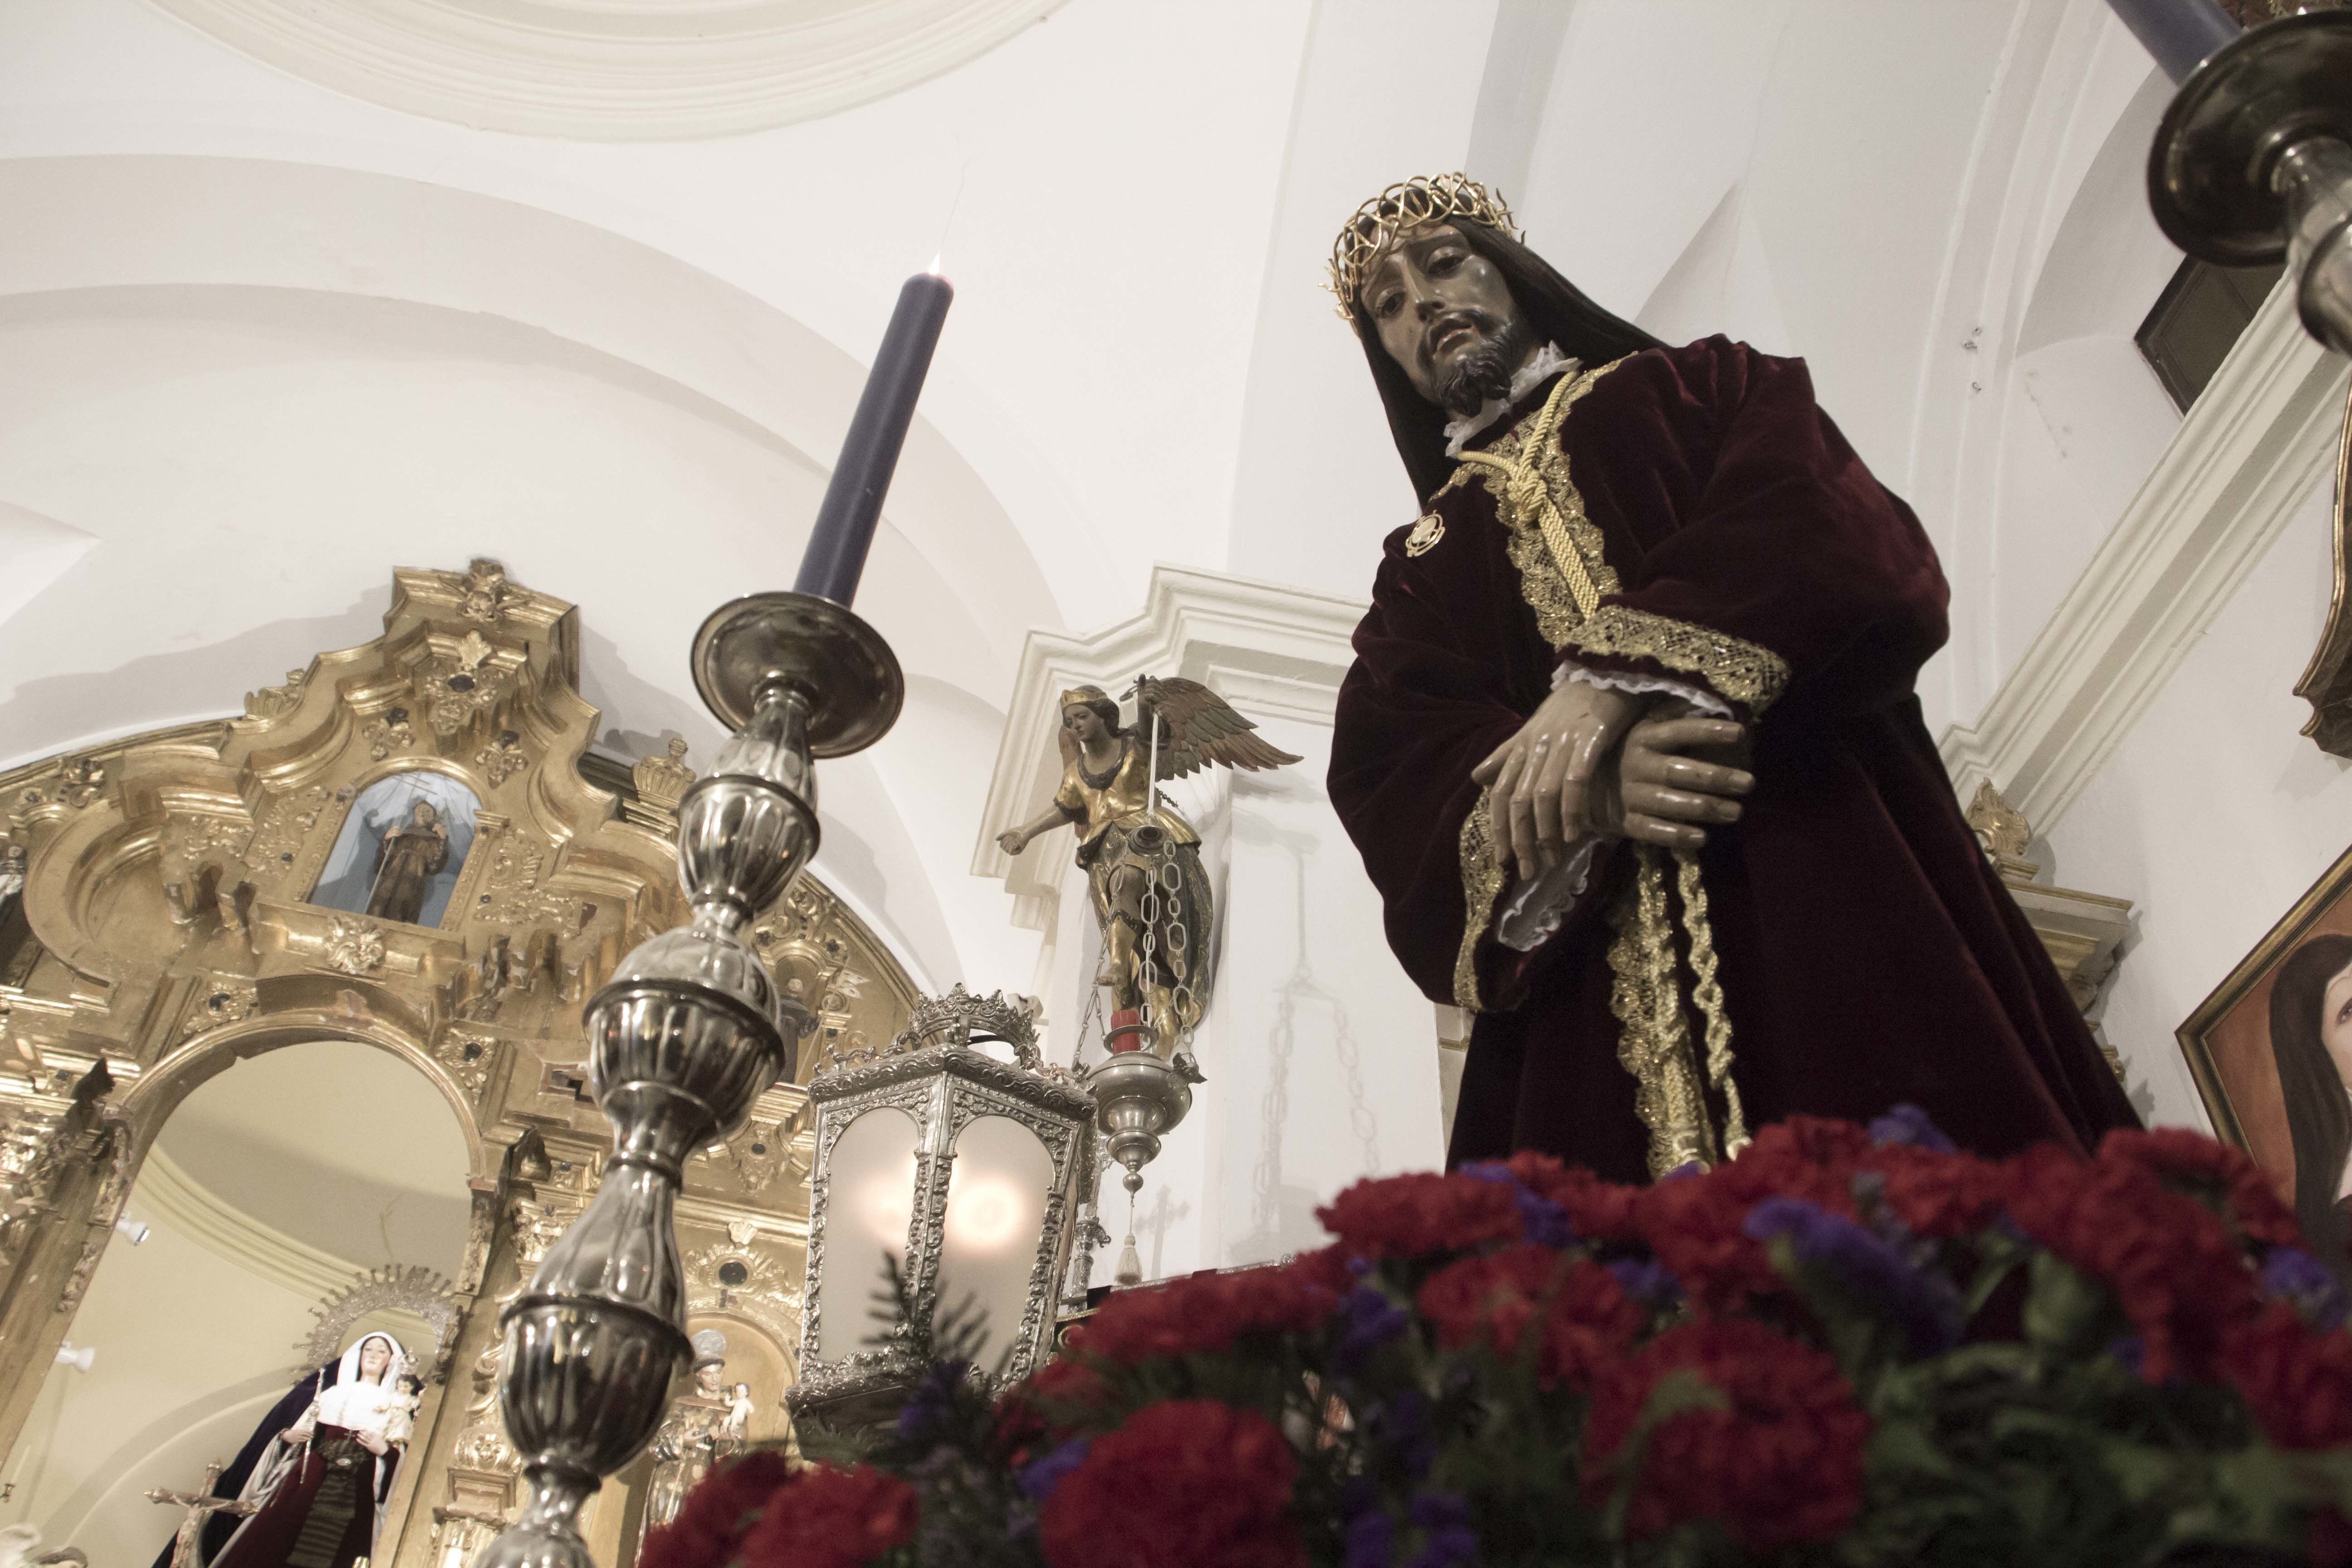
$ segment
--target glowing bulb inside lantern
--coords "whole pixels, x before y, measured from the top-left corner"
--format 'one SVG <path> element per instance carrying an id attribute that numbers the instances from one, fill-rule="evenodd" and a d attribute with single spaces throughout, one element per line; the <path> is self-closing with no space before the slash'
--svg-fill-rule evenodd
<path id="1" fill-rule="evenodd" d="M 1006 1181 L 988 1176 L 967 1175 L 958 1178 L 951 1192 L 947 1217 L 947 1236 L 959 1247 L 979 1251 L 995 1251 L 1006 1244 L 1021 1229 L 1025 1208 L 1020 1194 Z"/>

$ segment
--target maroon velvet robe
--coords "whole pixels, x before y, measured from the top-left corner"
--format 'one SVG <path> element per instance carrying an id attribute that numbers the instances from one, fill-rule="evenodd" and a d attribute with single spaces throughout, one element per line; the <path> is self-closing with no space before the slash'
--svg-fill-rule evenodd
<path id="1" fill-rule="evenodd" d="M 1551 492 L 1565 512 L 1580 504 L 1617 585 L 1590 618 L 1533 610 L 1495 493 L 1482 481 L 1448 485 L 1419 524 L 1391 534 L 1338 708 L 1328 791 L 1383 898 L 1390 943 L 1426 995 L 1476 1009 L 1449 1155 L 1454 1163 L 1532 1147 L 1629 1182 L 1647 1179 L 1649 1144 L 1612 1009 L 1610 907 L 1633 869 L 1631 846 L 1612 846 L 1560 930 L 1525 954 L 1499 945 L 1490 924 L 1511 883 L 1475 913 L 1486 932 L 1463 955 L 1476 894 L 1465 891 L 1462 829 L 1480 794 L 1469 770 L 1518 728 L 1549 691 L 1557 665 L 1669 679 L 1715 696 L 1751 726 L 1756 788 L 1738 826 L 1713 828 L 1700 858 L 1736 1059 L 1733 1076 L 1753 1127 L 1799 1111 L 1862 1120 L 1912 1102 L 1966 1148 L 2000 1154 L 2044 1139 L 2079 1147 L 2137 1120 L 2048 957 L 1969 829 L 1922 718 L 1914 678 L 1947 636 L 1948 587 L 1916 516 L 1873 478 L 1814 401 L 1806 367 L 1715 338 L 1681 349 L 1643 351 L 1598 376 L 1566 413 Z M 1547 400 L 1548 381 L 1469 445 L 1498 443 Z"/>

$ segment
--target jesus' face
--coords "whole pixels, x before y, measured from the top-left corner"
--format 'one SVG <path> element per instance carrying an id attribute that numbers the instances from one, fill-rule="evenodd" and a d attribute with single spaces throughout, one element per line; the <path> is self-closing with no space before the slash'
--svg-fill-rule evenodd
<path id="1" fill-rule="evenodd" d="M 1499 268 L 1471 247 L 1458 228 L 1443 223 L 1412 230 L 1391 246 L 1370 269 L 1360 289 L 1360 304 L 1374 325 L 1383 347 L 1423 396 L 1456 413 L 1475 413 L 1487 397 L 1498 395 L 1532 347 L 1531 334 Z"/>

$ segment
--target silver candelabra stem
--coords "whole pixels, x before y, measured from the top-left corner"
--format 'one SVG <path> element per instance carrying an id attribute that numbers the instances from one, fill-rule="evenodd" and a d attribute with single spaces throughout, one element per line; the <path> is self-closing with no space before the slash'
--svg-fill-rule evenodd
<path id="1" fill-rule="evenodd" d="M 745 933 L 753 917 L 785 891 L 819 844 L 814 759 L 851 753 L 887 732 L 903 701 L 903 679 L 887 642 L 845 607 L 812 595 L 777 592 L 741 598 L 716 612 L 697 634 L 693 656 L 698 689 L 734 735 L 679 803 L 679 871 L 693 919 L 633 950 L 585 1008 L 593 1090 L 614 1131 L 614 1157 L 593 1204 L 546 1255 L 524 1292 L 503 1311 L 502 1413 L 530 1490 L 522 1516 L 477 1558 L 477 1568 L 593 1568 L 578 1521 L 602 1480 L 641 1451 L 657 1426 L 674 1379 L 689 1363 L 685 1288 L 672 1218 L 687 1155 L 739 1128 L 760 1092 L 794 1071 L 798 1041 L 814 1027 L 807 1009 L 782 994 Z"/>

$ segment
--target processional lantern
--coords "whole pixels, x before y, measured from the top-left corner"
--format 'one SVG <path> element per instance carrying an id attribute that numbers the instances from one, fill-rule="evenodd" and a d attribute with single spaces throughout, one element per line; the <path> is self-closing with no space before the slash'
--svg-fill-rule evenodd
<path id="1" fill-rule="evenodd" d="M 504 1310 L 500 1410 L 530 1489 L 521 1517 L 477 1558 L 478 1568 L 593 1568 L 578 1518 L 602 1480 L 641 1452 L 657 1427 L 675 1378 L 690 1362 L 684 1277 L 672 1219 L 686 1156 L 740 1128 L 758 1094 L 791 1073 L 814 1016 L 780 990 L 744 933 L 755 914 L 782 894 L 815 852 L 819 837 L 814 761 L 857 752 L 887 733 L 903 705 L 904 678 L 888 643 L 848 608 L 952 291 L 945 279 L 926 273 L 906 283 L 833 475 L 794 591 L 754 594 L 719 608 L 698 630 L 690 657 L 698 694 L 734 734 L 677 805 L 680 879 L 694 914 L 690 921 L 633 950 L 585 1009 L 593 1089 L 614 1131 L 614 1156 L 594 1202 L 546 1254 L 525 1289 Z"/>
<path id="2" fill-rule="evenodd" d="M 2313 8 L 2242 31 L 2211 0 L 2109 0 L 2114 9 L 2179 86 L 2151 147 L 2147 183 L 2154 216 L 2168 239 L 2193 257 L 2217 266 L 2242 268 L 2285 261 L 2302 321 L 2312 336 L 2339 353 L 2352 354 L 2352 9 Z"/>
<path id="3" fill-rule="evenodd" d="M 1023 1377 L 1051 1350 L 1059 1291 L 1097 1174 L 1093 1098 L 1065 1072 L 1041 1059 L 1032 1008 L 996 995 L 974 998 L 959 984 L 946 996 L 918 1002 L 909 1026 L 886 1049 L 845 1058 L 814 1075 L 808 1087 L 816 1119 L 799 1383 L 787 1394 L 796 1420 L 847 1436 L 887 1419 L 924 1367 L 917 1352 L 935 1312 L 969 1298 L 980 1308 L 989 1332 L 987 1352 L 1005 1352 L 1004 1375 Z M 876 1316 L 877 1296 L 887 1300 L 885 1256 L 898 1262 L 911 1317 Z"/>

